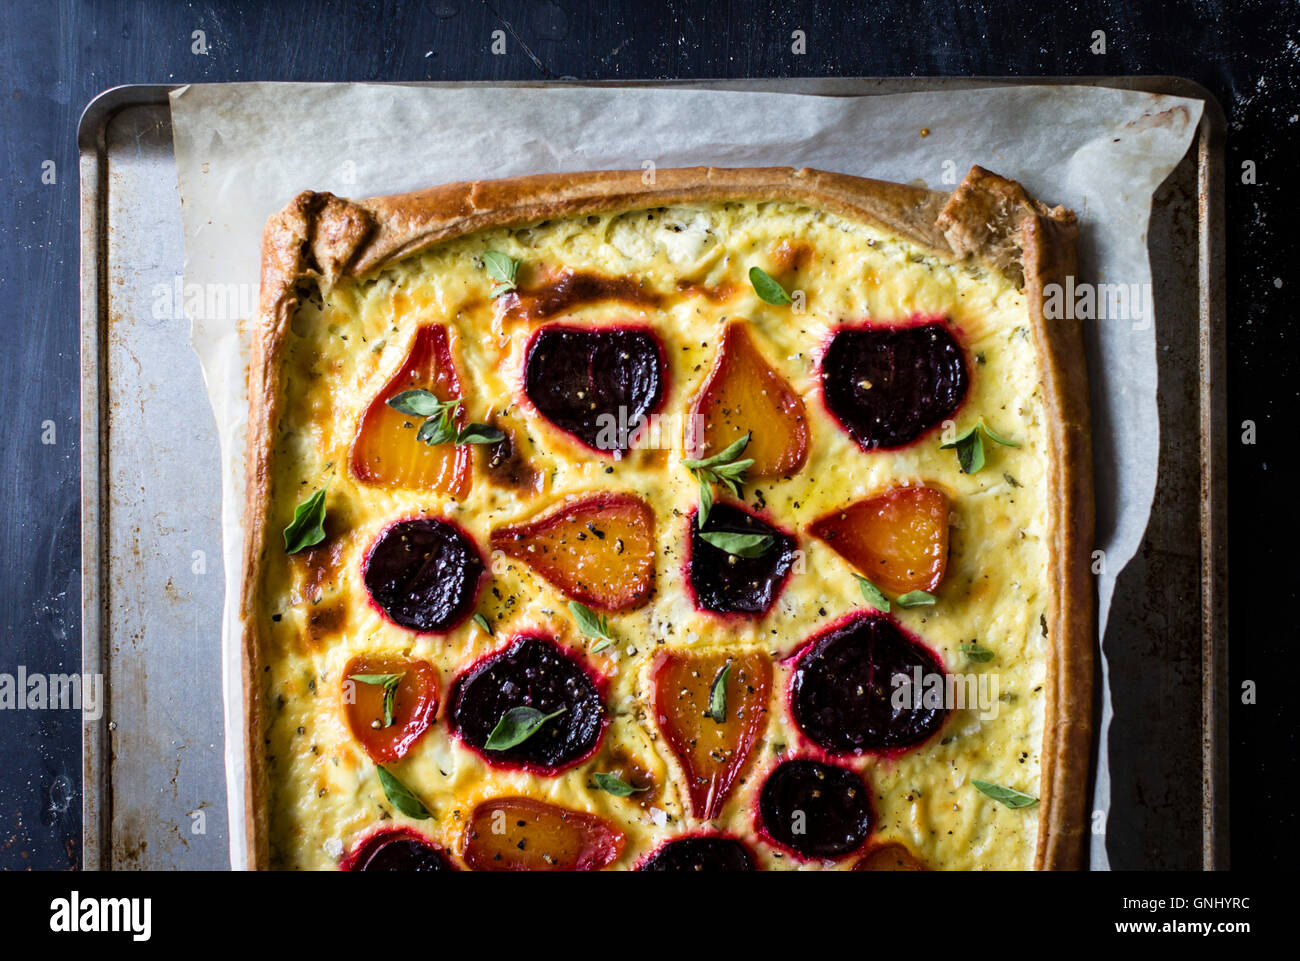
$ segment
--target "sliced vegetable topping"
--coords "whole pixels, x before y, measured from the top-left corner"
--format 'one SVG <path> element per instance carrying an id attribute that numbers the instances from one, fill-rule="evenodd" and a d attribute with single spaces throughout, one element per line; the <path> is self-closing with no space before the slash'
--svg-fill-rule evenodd
<path id="1" fill-rule="evenodd" d="M 351 473 L 365 485 L 425 490 L 461 500 L 469 493 L 471 480 L 471 454 L 468 448 L 444 441 L 455 440 L 457 431 L 467 426 L 463 405 L 451 403 L 464 395 L 453 361 L 446 327 L 436 324 L 419 327 L 406 360 L 399 370 L 367 408 L 351 450 Z M 430 440 L 444 425 L 451 435 L 432 445 Z"/>
<path id="2" fill-rule="evenodd" d="M 772 842 L 804 858 L 834 860 L 845 857 L 860 848 L 869 835 L 873 822 L 868 787 L 860 775 L 846 768 L 809 759 L 796 759 L 783 762 L 770 774 L 761 789 L 758 810 L 760 831 Z"/>
<path id="3" fill-rule="evenodd" d="M 622 832 L 598 816 L 561 807 L 528 797 L 509 797 L 484 801 L 473 810 L 467 828 L 464 853 L 465 862 L 474 870 L 581 871 L 602 869 L 617 859 L 626 843 Z"/>
<path id="4" fill-rule="evenodd" d="M 453 732 L 492 763 L 518 767 L 549 776 L 591 755 L 600 741 L 607 715 L 598 684 L 575 658 L 548 638 L 524 634 L 502 649 L 477 661 L 454 681 L 449 699 L 449 720 Z"/>
<path id="5" fill-rule="evenodd" d="M 947 496 L 937 489 L 919 486 L 894 488 L 882 494 L 859 501 L 824 516 L 811 524 L 808 530 L 851 563 L 873 587 L 898 594 L 914 591 L 933 591 L 943 579 L 948 555 L 949 509 Z M 868 597 L 877 608 L 879 603 Z"/>
<path id="6" fill-rule="evenodd" d="M 934 655 L 907 636 L 895 622 L 883 614 L 860 612 L 814 636 L 798 653 L 790 683 L 790 706 L 797 725 L 815 743 L 833 753 L 844 754 L 905 748 L 917 745 L 941 729 L 948 712 L 922 698 L 906 701 L 905 706 L 895 707 L 897 691 L 892 680 L 899 674 L 912 680 L 919 670 L 922 677 L 944 677 L 942 665 Z"/>
<path id="7" fill-rule="evenodd" d="M 715 366 L 692 408 L 687 439 L 689 456 L 697 461 L 721 451 L 748 433 L 750 440 L 743 453 L 752 461 L 746 472 L 751 478 L 789 476 L 800 471 L 807 457 L 809 436 L 804 402 L 783 377 L 770 366 L 752 340 L 746 323 L 738 321 L 726 325 Z"/>
<path id="8" fill-rule="evenodd" d="M 656 717 L 658 726 L 683 768 L 695 817 L 704 821 L 716 817 L 766 725 L 773 669 L 770 659 L 762 652 L 738 654 L 671 651 L 661 654 L 653 670 Z"/>
<path id="9" fill-rule="evenodd" d="M 637 866 L 637 871 L 672 872 L 752 871 L 757 870 L 756 861 L 752 853 L 744 843 L 736 839 L 720 835 L 701 835 L 680 838 L 668 841 L 652 853 Z"/>
<path id="10" fill-rule="evenodd" d="M 403 758 L 434 720 L 438 703 L 436 671 L 428 662 L 381 654 L 363 654 L 352 658 L 345 666 L 341 686 L 341 698 L 345 717 L 352 734 L 376 763 L 389 763 Z"/>
<path id="11" fill-rule="evenodd" d="M 796 556 L 796 538 L 736 505 L 719 504 L 714 506 L 703 529 L 694 524 L 689 527 L 690 551 L 687 563 L 688 579 L 698 607 L 715 613 L 761 616 L 769 610 L 792 570 Z"/>
<path id="12" fill-rule="evenodd" d="M 406 828 L 392 828 L 375 832 L 361 842 L 339 867 L 346 871 L 445 871 L 457 869 L 447 854 L 430 840 Z"/>
<path id="13" fill-rule="evenodd" d="M 612 613 L 637 608 L 648 600 L 653 587 L 655 554 L 653 512 L 643 500 L 628 494 L 602 493 L 569 503 L 532 521 L 492 531 L 491 547 L 524 562 L 563 593 L 590 606 Z"/>
<path id="14" fill-rule="evenodd" d="M 966 396 L 969 378 L 963 351 L 943 321 L 907 326 L 865 326 L 840 328 L 832 338 L 821 361 L 823 394 L 828 409 L 863 450 L 901 447 L 954 415 Z"/>
<path id="15" fill-rule="evenodd" d="M 423 633 L 445 633 L 471 614 L 486 570 L 478 550 L 467 534 L 451 522 L 433 518 L 420 518 L 395 523 L 382 532 L 371 547 L 364 563 L 363 579 L 373 601 L 386 616 L 399 626 Z"/>
<path id="16" fill-rule="evenodd" d="M 618 458 L 629 450 L 647 417 L 655 411 L 665 394 L 667 372 L 663 351 L 656 336 L 645 327 L 576 328 L 556 324 L 538 329 L 529 346 L 525 358 L 524 391 L 532 405 L 541 415 L 591 449 Z"/>

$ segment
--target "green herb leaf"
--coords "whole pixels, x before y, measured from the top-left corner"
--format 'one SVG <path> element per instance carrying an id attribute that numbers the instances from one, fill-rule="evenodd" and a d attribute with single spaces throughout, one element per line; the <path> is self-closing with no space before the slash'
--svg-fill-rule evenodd
<path id="1" fill-rule="evenodd" d="M 972 778 L 971 784 L 980 792 L 1010 808 L 1017 809 L 1031 806 L 1038 803 L 1038 799 L 1019 791 L 988 782 Z"/>
<path id="2" fill-rule="evenodd" d="M 976 473 L 984 467 L 986 458 L 983 440 L 984 437 L 1000 445 L 1017 448 L 1019 444 L 999 434 L 980 419 L 977 423 L 955 438 L 952 442 L 940 445 L 940 449 L 956 449 L 960 468 L 963 473 L 970 474 Z"/>
<path id="3" fill-rule="evenodd" d="M 958 649 L 969 659 L 976 662 L 990 662 L 995 656 L 993 651 L 983 647 L 976 642 L 958 644 Z"/>
<path id="4" fill-rule="evenodd" d="M 927 606 L 936 604 L 937 600 L 934 596 L 924 591 L 916 590 L 905 593 L 896 599 L 896 603 L 903 608 L 909 608 L 921 606 Z"/>
<path id="5" fill-rule="evenodd" d="M 1018 443 L 1005 438 L 997 433 L 991 428 L 981 419 L 979 425 L 986 436 L 991 440 L 1001 445 L 1016 448 L 1020 446 Z"/>
<path id="6" fill-rule="evenodd" d="M 577 601 L 570 601 L 567 606 L 584 634 L 612 641 L 613 637 L 606 616 L 597 614 L 587 606 Z"/>
<path id="7" fill-rule="evenodd" d="M 731 669 L 731 665 L 729 661 L 721 670 L 715 678 L 710 688 L 709 697 L 708 716 L 719 725 L 726 721 L 727 696 L 726 689 Z"/>
<path id="8" fill-rule="evenodd" d="M 400 812 L 412 818 L 419 820 L 429 819 L 432 815 L 425 806 L 401 781 L 382 766 L 376 766 L 377 774 L 386 797 L 390 804 Z"/>
<path id="9" fill-rule="evenodd" d="M 370 674 L 350 675 L 349 679 L 370 685 L 383 686 L 383 698 L 384 728 L 391 726 L 394 722 L 393 713 L 396 690 L 405 672 L 394 674 Z"/>
<path id="10" fill-rule="evenodd" d="M 715 475 L 721 483 L 729 483 L 742 480 L 745 472 L 754 462 L 752 458 L 748 458 L 725 464 L 720 464 L 714 467 L 704 469 Z"/>
<path id="11" fill-rule="evenodd" d="M 456 440 L 456 444 L 495 444 L 505 439 L 504 432 L 488 425 L 477 423 L 472 423 L 458 433 Z"/>
<path id="12" fill-rule="evenodd" d="M 706 522 L 714 502 L 710 484 L 715 483 L 723 484 L 736 498 L 740 496 L 739 484 L 743 481 L 744 471 L 753 464 L 753 459 L 735 460 L 749 444 L 752 434 L 748 432 L 718 453 L 704 459 L 683 459 L 683 463 L 698 480 L 700 492 L 700 507 L 697 513 L 697 526 L 702 529 Z"/>
<path id="13" fill-rule="evenodd" d="M 720 452 L 707 458 L 695 460 L 691 459 L 684 459 L 682 464 L 692 471 L 702 468 L 709 468 L 735 460 L 746 448 L 752 436 L 752 432 L 747 432 L 744 436 L 738 439 Z"/>
<path id="14" fill-rule="evenodd" d="M 864 577 L 855 574 L 862 594 L 867 603 L 881 612 L 888 613 L 890 609 L 890 603 L 887 597 L 877 587 Z"/>
<path id="15" fill-rule="evenodd" d="M 713 495 L 710 481 L 701 475 L 699 479 L 699 509 L 697 513 L 697 523 L 699 528 L 703 529 L 713 505 Z"/>
<path id="16" fill-rule="evenodd" d="M 433 446 L 455 441 L 457 434 L 453 421 L 461 402 L 459 397 L 444 403 L 437 413 L 427 419 L 421 426 L 417 434 L 417 440 L 427 444 Z"/>
<path id="17" fill-rule="evenodd" d="M 484 745 L 487 750 L 505 750 L 518 745 L 533 735 L 548 721 L 565 713 L 568 708 L 563 708 L 547 715 L 532 707 L 520 706 L 506 710 L 490 734 Z"/>
<path id="18" fill-rule="evenodd" d="M 422 389 L 412 389 L 400 393 L 386 401 L 387 405 L 398 411 L 412 416 L 426 418 L 440 414 L 445 405 L 438 397 L 429 391 Z"/>
<path id="19" fill-rule="evenodd" d="M 295 508 L 293 519 L 283 532 L 286 553 L 291 555 L 321 543 L 325 538 L 324 523 L 326 514 L 325 503 L 326 490 L 324 486 Z"/>
<path id="20" fill-rule="evenodd" d="M 379 686 L 386 686 L 390 684 L 396 684 L 404 676 L 404 672 L 395 674 L 361 674 L 349 675 L 349 679 L 363 684 Z"/>
<path id="21" fill-rule="evenodd" d="M 516 289 L 516 277 L 520 261 L 505 254 L 495 251 L 486 251 L 482 257 L 485 268 L 489 276 L 496 282 L 493 287 L 491 296 L 494 298 Z"/>
<path id="22" fill-rule="evenodd" d="M 755 291 L 760 298 L 767 303 L 775 305 L 786 305 L 792 303 L 792 299 L 782 286 L 763 270 L 755 266 L 750 269 L 749 278 Z"/>
<path id="23" fill-rule="evenodd" d="M 404 672 L 396 674 L 368 675 L 351 675 L 349 679 L 370 685 L 381 685 L 383 689 L 383 696 L 384 728 L 391 727 L 394 721 L 393 714 L 395 695 L 399 683 L 404 676 Z"/>
<path id="24" fill-rule="evenodd" d="M 490 624 L 486 617 L 481 613 L 476 612 L 473 616 L 473 621 L 482 631 L 490 636 L 494 634 Z"/>
<path id="25" fill-rule="evenodd" d="M 956 449 L 960 469 L 963 473 L 972 474 L 977 472 L 983 468 L 985 461 L 985 455 L 981 433 L 978 424 L 961 434 L 952 442 L 940 445 L 940 449 Z"/>
<path id="26" fill-rule="evenodd" d="M 711 545 L 732 555 L 744 558 L 756 558 L 767 552 L 775 542 L 772 535 L 713 531 L 700 533 L 701 538 Z"/>
<path id="27" fill-rule="evenodd" d="M 626 797 L 638 792 L 650 790 L 646 787 L 637 789 L 616 775 L 596 771 L 593 775 L 593 779 L 599 789 L 618 797 Z"/>
<path id="28" fill-rule="evenodd" d="M 588 649 L 592 653 L 599 653 L 610 646 L 612 642 L 608 639 L 602 639 Z"/>

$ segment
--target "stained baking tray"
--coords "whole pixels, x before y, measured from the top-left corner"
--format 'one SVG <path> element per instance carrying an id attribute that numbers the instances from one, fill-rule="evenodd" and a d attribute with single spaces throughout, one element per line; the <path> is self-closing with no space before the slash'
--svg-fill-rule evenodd
<path id="1" fill-rule="evenodd" d="M 81 182 L 82 555 L 83 670 L 104 674 L 108 709 L 83 731 L 83 866 L 88 869 L 228 868 L 220 671 L 220 630 L 223 595 L 218 442 L 184 311 L 184 247 L 167 96 L 171 85 L 127 85 L 104 91 L 87 106 L 78 130 Z M 652 84 L 831 95 L 892 94 L 1017 83 L 1093 84 L 1203 99 L 1207 106 L 1193 145 L 1155 197 L 1149 239 L 1158 320 L 1160 479 L 1145 540 L 1119 582 L 1105 639 L 1115 714 L 1109 738 L 1112 797 L 1104 841 L 1112 868 L 1227 868 L 1227 699 L 1226 410 L 1224 344 L 1223 113 L 1207 90 L 1179 78 L 1092 78 L 858 78 L 682 82 Z"/>

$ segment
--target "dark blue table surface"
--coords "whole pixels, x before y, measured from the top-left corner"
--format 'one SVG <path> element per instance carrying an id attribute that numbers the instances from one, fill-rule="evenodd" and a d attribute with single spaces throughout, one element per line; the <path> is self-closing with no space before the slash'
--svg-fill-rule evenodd
<path id="1" fill-rule="evenodd" d="M 1289 222 L 1298 211 L 1292 164 L 1300 161 L 1300 9 L 1295 2 L 1099 3 L 911 2 L 657 5 L 614 0 L 387 2 L 9 2 L 0 6 L 0 190 L 0 341 L 10 353 L 0 369 L 4 487 L 0 500 L 0 673 L 76 671 L 80 654 L 79 533 L 78 198 L 76 124 L 85 104 L 104 88 L 127 82 L 299 80 L 627 79 L 882 75 L 1179 75 L 1199 81 L 1217 96 L 1228 117 L 1229 416 L 1232 690 L 1251 679 L 1259 684 L 1257 705 L 1234 705 L 1231 718 L 1232 856 L 1235 867 L 1294 863 L 1296 815 L 1289 788 L 1296 761 L 1295 729 L 1281 715 L 1292 686 L 1275 663 L 1290 663 L 1296 637 L 1296 520 L 1286 450 L 1296 413 L 1298 246 Z M 80 864 L 80 719 L 68 711 L 0 711 L 0 868 L 69 868 Z M 511 37 L 505 56 L 489 52 L 494 29 Z M 791 53 L 791 32 L 806 32 L 806 54 Z M 1239 443 L 1246 420 L 1257 424 L 1257 443 Z M 192 52 L 195 30 L 206 33 L 207 55 Z M 1241 183 L 1244 162 L 1254 161 L 1257 184 Z M 1106 33 L 1106 53 L 1090 51 L 1096 30 Z"/>

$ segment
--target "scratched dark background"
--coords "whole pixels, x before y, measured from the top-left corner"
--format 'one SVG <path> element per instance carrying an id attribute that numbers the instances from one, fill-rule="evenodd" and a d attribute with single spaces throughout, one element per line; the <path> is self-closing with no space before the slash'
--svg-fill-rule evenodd
<path id="1" fill-rule="evenodd" d="M 0 499 L 0 671 L 78 671 L 80 636 L 78 572 L 78 191 L 75 131 L 82 108 L 97 92 L 119 83 L 248 80 L 510 80 L 905 75 L 1180 75 L 1203 83 L 1220 101 L 1228 118 L 1227 192 L 1231 626 L 1231 689 L 1250 679 L 1260 683 L 1257 706 L 1234 705 L 1231 718 L 1232 856 L 1234 868 L 1294 864 L 1296 814 L 1290 786 L 1296 763 L 1295 729 L 1283 716 L 1297 637 L 1294 485 L 1281 452 L 1292 436 L 1297 394 L 1297 243 L 1289 223 L 1298 209 L 1293 165 L 1300 159 L 1300 10 L 1294 2 L 1211 0 L 1187 5 L 1138 0 L 1123 3 L 875 2 L 868 4 L 654 4 L 616 0 L 539 2 L 223 3 L 11 2 L 0 5 L 0 193 L 0 341 L 8 352 L 0 368 L 4 492 Z M 78 718 L 66 712 L 0 712 L 0 868 L 70 868 L 80 864 L 80 741 Z M 490 55 L 490 35 L 501 28 L 511 37 L 506 56 Z M 807 54 L 793 55 L 789 37 L 796 28 L 807 33 Z M 209 55 L 191 53 L 191 32 L 206 31 Z M 1107 53 L 1090 53 L 1092 32 L 1106 31 Z M 1239 424 L 1256 423 L 1258 442 L 1243 445 Z M 1258 184 L 1240 182 L 1245 160 L 1256 163 Z M 42 163 L 56 163 L 57 184 L 41 183 Z M 45 421 L 55 422 L 56 444 L 40 442 Z"/>

